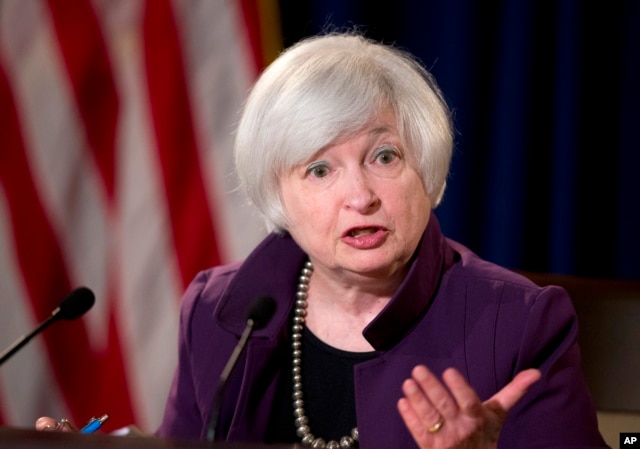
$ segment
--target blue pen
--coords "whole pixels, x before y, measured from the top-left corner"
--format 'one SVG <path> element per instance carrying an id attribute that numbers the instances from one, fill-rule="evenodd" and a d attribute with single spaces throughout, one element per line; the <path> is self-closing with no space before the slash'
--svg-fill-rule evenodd
<path id="1" fill-rule="evenodd" d="M 108 418 L 108 415 L 105 414 L 98 418 L 92 417 L 86 425 L 79 430 L 79 433 L 83 433 L 87 434 L 89 433 L 93 433 L 99 429 L 102 425 Z"/>

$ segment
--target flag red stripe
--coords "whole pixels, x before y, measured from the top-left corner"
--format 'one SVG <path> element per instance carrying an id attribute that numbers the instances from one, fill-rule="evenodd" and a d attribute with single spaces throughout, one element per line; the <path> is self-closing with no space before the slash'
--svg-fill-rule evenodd
<path id="1" fill-rule="evenodd" d="M 14 101 L 5 72 L 0 68 L 0 127 L 3 143 L 11 151 L 0 151 L 0 179 L 5 190 L 13 231 L 13 238 L 17 252 L 16 256 L 34 316 L 34 321 L 43 322 L 60 301 L 72 288 L 63 254 L 34 184 Z M 112 421 L 123 423 L 135 422 L 127 394 L 127 387 L 122 367 L 112 354 L 95 354 L 89 344 L 88 332 L 82 319 L 68 322 L 56 323 L 45 330 L 42 335 L 54 376 L 62 391 L 73 419 L 80 422 L 97 413 L 96 408 L 117 411 L 118 416 Z M 100 385 L 109 385 L 111 394 L 100 394 Z M 116 333 L 112 332 L 109 340 L 113 341 Z"/>
<path id="2" fill-rule="evenodd" d="M 33 182 L 25 151 L 24 141 L 19 131 L 19 125 L 13 100 L 4 70 L 0 70 L 0 98 L 5 99 L 0 104 L 0 132 L 4 142 L 11 151 L 0 151 L 0 178 L 5 189 L 10 212 L 18 261 L 36 321 L 42 322 L 57 305 L 58 300 L 69 292 L 70 286 L 61 252 L 43 208 Z M 60 340 L 60 331 L 72 328 L 86 337 L 86 333 L 80 321 L 69 323 L 71 326 L 52 326 L 43 335 L 56 372 L 62 374 L 62 367 L 55 356 L 64 340 Z M 87 338 L 82 338 L 78 347 L 74 347 L 73 352 L 79 351 L 84 355 L 87 351 L 86 344 Z M 61 377 L 60 382 L 68 387 L 73 386 L 67 377 Z"/>
<path id="3" fill-rule="evenodd" d="M 19 0 L 0 10 L 3 27 L 0 61 L 0 183 L 2 231 L 7 230 L 3 259 L 16 265 L 9 272 L 18 274 L 10 286 L 24 303 L 9 303 L 8 315 L 17 310 L 32 326 L 45 319 L 77 282 L 85 282 L 97 292 L 97 305 L 87 316 L 73 322 L 55 323 L 37 338 L 42 345 L 28 361 L 51 371 L 42 376 L 47 385 L 57 385 L 50 395 L 37 388 L 24 395 L 14 383 L 19 375 L 32 384 L 42 379 L 33 372 L 10 371 L 0 393 L 0 424 L 31 426 L 30 416 L 65 410 L 77 424 L 96 414 L 109 413 L 106 430 L 133 423 L 151 432 L 159 422 L 176 356 L 157 349 L 176 345 L 176 299 L 198 270 L 244 256 L 261 231 L 259 223 L 254 226 L 235 196 L 224 195 L 233 181 L 223 176 L 232 159 L 227 132 L 252 79 L 263 64 L 265 51 L 260 42 L 268 28 L 261 31 L 260 12 L 253 0 L 231 0 L 223 2 L 182 2 L 174 0 L 140 0 L 129 3 L 88 0 Z M 224 162 L 211 168 L 202 165 L 223 157 Z M 148 320 L 150 307 L 161 319 Z M 138 237 L 152 224 L 153 229 L 142 239 Z M 2 335 L 8 342 L 16 335 Z"/>
<path id="4" fill-rule="evenodd" d="M 265 67 L 265 60 L 262 49 L 261 34 L 261 22 L 257 3 L 253 0 L 240 0 L 242 10 L 242 14 L 245 24 L 245 29 L 249 38 L 255 71 L 256 75 Z"/>
<path id="5" fill-rule="evenodd" d="M 108 207 L 113 206 L 115 191 L 115 141 L 119 107 L 119 103 L 107 50 L 94 9 L 88 0 L 72 0 L 48 2 L 56 32 L 59 46 L 73 91 L 78 110 L 84 124 L 89 149 L 93 152 L 97 167 L 103 178 L 104 188 L 111 203 Z M 104 365 L 99 375 L 110 385 L 109 389 L 95 389 L 93 401 L 95 407 L 102 403 L 106 409 L 117 410 L 116 416 L 110 421 L 108 425 L 124 425 L 135 421 L 132 405 L 129 400 L 127 375 L 117 326 L 115 322 L 115 282 L 108 282 L 106 298 L 99 298 L 107 302 L 108 324 L 108 345 L 103 353 L 95 354 Z M 76 391 L 70 394 L 81 395 Z M 109 258 L 109 253 L 102 256 Z M 107 216 L 112 215 L 107 211 Z"/>
<path id="6" fill-rule="evenodd" d="M 32 180 L 32 174 L 26 157 L 24 141 L 21 134 L 13 98 L 4 69 L 0 65 L 0 98 L 4 98 L 0 105 L 0 132 L 4 144 L 11 151 L 0 151 L 0 179 L 5 189 L 11 218 L 18 261 L 23 275 L 25 285 L 31 297 L 40 299 L 32 303 L 36 320 L 43 321 L 57 305 L 57 300 L 69 292 L 69 282 L 60 250 Z"/>
<path id="7" fill-rule="evenodd" d="M 152 118 L 163 177 L 173 236 L 183 285 L 187 285 L 199 270 L 220 263 L 221 259 L 208 204 L 206 189 L 203 181 L 189 103 L 180 44 L 172 10 L 168 0 L 148 0 L 145 7 L 143 28 L 144 54 Z"/>
<path id="8" fill-rule="evenodd" d="M 80 114 L 85 124 L 88 142 L 103 178 L 108 198 L 113 199 L 115 188 L 115 141 L 119 104 L 106 48 L 95 12 L 88 0 L 57 0 L 48 2 L 63 57 Z"/>
<path id="9" fill-rule="evenodd" d="M 5 407 L 5 404 L 4 406 L 1 396 L 0 399 L 0 426 L 4 426 L 8 424 L 8 420 L 5 417 L 4 411 Z"/>

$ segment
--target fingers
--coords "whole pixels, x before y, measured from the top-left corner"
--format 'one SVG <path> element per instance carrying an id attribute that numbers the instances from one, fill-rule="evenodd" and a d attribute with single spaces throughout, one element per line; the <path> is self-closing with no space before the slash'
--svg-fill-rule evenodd
<path id="1" fill-rule="evenodd" d="M 408 399 L 406 398 L 401 398 L 397 404 L 398 410 L 406 426 L 413 438 L 418 444 L 421 447 L 425 447 L 426 442 L 428 442 L 429 435 L 427 429 L 423 424 L 421 419 L 415 412 Z"/>
<path id="2" fill-rule="evenodd" d="M 418 366 L 413 369 L 413 378 L 426 397 L 426 401 L 431 404 L 435 412 L 434 416 L 437 420 L 441 414 L 446 418 L 453 418 L 458 412 L 458 406 L 451 398 L 449 392 L 440 381 L 430 370 L 423 366 Z"/>
<path id="3" fill-rule="evenodd" d="M 452 368 L 448 368 L 443 374 L 443 379 L 455 401 L 459 410 L 468 415 L 476 417 L 482 415 L 482 404 L 476 393 L 467 382 L 465 378 L 456 370 Z"/>
<path id="4" fill-rule="evenodd" d="M 533 369 L 522 371 L 508 384 L 491 398 L 483 403 L 475 391 L 458 371 L 452 368 L 446 369 L 442 376 L 442 382 L 429 370 L 424 366 L 416 366 L 412 371 L 412 376 L 403 383 L 402 388 L 404 395 L 397 403 L 398 410 L 408 429 L 420 447 L 431 447 L 436 440 L 441 444 L 458 444 L 464 441 L 474 441 L 495 442 L 508 412 L 526 392 L 541 376 L 540 371 Z"/>
<path id="5" fill-rule="evenodd" d="M 436 376 L 424 366 L 416 366 L 412 372 L 412 378 L 407 380 L 403 385 L 403 391 L 413 406 L 422 411 L 428 419 L 441 415 L 446 418 L 453 418 L 462 410 L 465 414 L 474 415 L 481 413 L 482 403 L 475 392 L 460 373 L 452 368 L 446 369 L 442 376 L 445 386 L 440 382 Z M 539 380 L 541 375 L 537 369 L 528 369 L 517 374 L 513 380 L 491 398 L 488 402 L 496 403 L 507 413 L 522 397 L 535 382 Z"/>
<path id="6" fill-rule="evenodd" d="M 54 419 L 50 417 L 41 417 L 36 420 L 35 425 L 35 429 L 39 431 L 55 430 L 58 424 L 57 420 Z"/>
<path id="7" fill-rule="evenodd" d="M 442 428 L 448 420 L 454 420 L 458 412 L 458 407 L 446 388 L 432 372 L 423 366 L 416 366 L 412 372 L 412 377 L 403 383 L 402 388 L 405 397 L 400 399 L 397 404 L 399 412 L 412 436 L 421 446 L 427 444 L 431 437 Z"/>
<path id="8" fill-rule="evenodd" d="M 426 412 L 425 417 L 427 421 L 432 423 L 437 422 L 441 415 L 447 418 L 453 418 L 458 412 L 458 408 L 456 403 L 452 399 L 448 390 L 433 373 L 424 366 L 416 366 L 412 372 L 412 377 L 405 385 L 409 388 L 404 392 L 414 405 Z"/>

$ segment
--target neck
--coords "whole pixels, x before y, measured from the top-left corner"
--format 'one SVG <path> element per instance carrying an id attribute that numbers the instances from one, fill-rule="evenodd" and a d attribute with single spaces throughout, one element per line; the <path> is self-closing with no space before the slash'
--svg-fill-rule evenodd
<path id="1" fill-rule="evenodd" d="M 356 285 L 338 281 L 326 277 L 320 270 L 316 270 L 310 280 L 306 325 L 318 338 L 329 345 L 343 350 L 355 352 L 372 352 L 373 348 L 363 336 L 363 330 L 385 308 L 400 282 L 394 281 L 390 283 L 377 280 Z"/>

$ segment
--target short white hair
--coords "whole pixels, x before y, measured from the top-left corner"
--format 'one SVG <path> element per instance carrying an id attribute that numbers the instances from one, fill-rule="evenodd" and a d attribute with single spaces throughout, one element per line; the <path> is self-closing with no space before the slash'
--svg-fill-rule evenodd
<path id="1" fill-rule="evenodd" d="M 302 40 L 285 51 L 262 73 L 247 99 L 237 131 L 235 146 L 235 164 L 241 187 L 263 216 L 269 231 L 286 232 L 287 218 L 280 196 L 279 177 L 294 167 L 306 161 L 321 149 L 337 140 L 356 133 L 385 108 L 391 107 L 398 121 L 398 126 L 407 151 L 414 159 L 434 208 L 438 205 L 444 193 L 453 147 L 453 135 L 450 111 L 432 75 L 411 55 L 394 47 L 372 41 L 356 34 L 334 33 Z"/>

